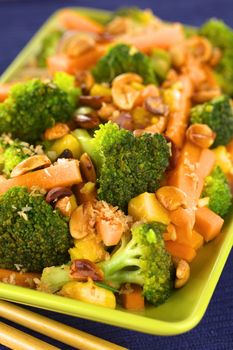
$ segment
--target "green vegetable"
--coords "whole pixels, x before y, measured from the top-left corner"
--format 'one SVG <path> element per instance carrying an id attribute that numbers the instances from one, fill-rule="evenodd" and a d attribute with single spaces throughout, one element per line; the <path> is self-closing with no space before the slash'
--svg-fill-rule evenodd
<path id="1" fill-rule="evenodd" d="M 17 139 L 13 140 L 8 136 L 6 135 L 1 137 L 0 138 L 0 164 L 1 170 L 5 175 L 9 176 L 11 172 L 15 167 L 18 164 L 25 159 L 35 154 L 35 150 L 33 146 L 25 142 L 23 142 Z"/>
<path id="2" fill-rule="evenodd" d="M 153 49 L 151 56 L 151 60 L 153 64 L 154 70 L 156 75 L 159 79 L 161 81 L 165 80 L 166 77 L 169 70 L 171 66 L 171 55 L 167 51 L 160 49 L 156 48 L 158 49 Z"/>
<path id="3" fill-rule="evenodd" d="M 97 63 L 93 69 L 92 72 L 97 82 L 110 82 L 117 76 L 123 73 L 133 72 L 141 76 L 145 84 L 153 83 L 157 85 L 157 80 L 155 74 L 153 64 L 149 57 L 142 53 L 138 51 L 134 48 L 124 44 L 118 44 L 111 48 L 106 55 L 101 58 Z"/>
<path id="4" fill-rule="evenodd" d="M 39 290 L 49 293 L 54 293 L 58 291 L 67 283 L 73 279 L 71 279 L 70 270 L 70 265 L 63 265 L 59 266 L 53 266 L 44 268 L 42 274 L 39 286 Z"/>
<path id="5" fill-rule="evenodd" d="M 68 250 L 71 246 L 72 242 L 67 221 L 59 212 L 54 210 L 50 205 L 46 203 L 43 197 L 37 193 L 29 193 L 26 188 L 17 186 L 12 188 L 0 197 L 0 267 L 3 268 L 15 270 L 17 265 L 28 271 L 34 271 L 38 272 L 42 271 L 44 267 L 66 263 L 69 259 Z"/>
<path id="6" fill-rule="evenodd" d="M 222 51 L 222 56 L 220 61 L 215 68 L 217 78 L 220 85 L 224 93 L 229 94 L 227 95 L 233 96 L 233 35 L 233 30 L 224 23 L 223 21 L 215 19 L 210 19 L 200 28 L 199 33 L 204 36 L 207 37 L 214 46 L 220 48 Z"/>
<path id="7" fill-rule="evenodd" d="M 40 50 L 37 57 L 39 67 L 46 67 L 46 62 L 48 57 L 52 56 L 56 51 L 58 44 L 59 41 L 63 33 L 63 32 L 58 30 L 54 30 L 45 37 L 42 42 Z"/>
<path id="8" fill-rule="evenodd" d="M 213 147 L 220 145 L 225 145 L 229 143 L 233 137 L 233 112 L 230 100 L 231 99 L 227 96 L 222 95 L 222 96 L 217 97 L 210 101 L 203 104 L 198 105 L 192 108 L 191 113 L 191 124 L 198 123 L 207 124 L 216 134 L 216 138 Z"/>
<path id="9" fill-rule="evenodd" d="M 100 129 L 96 131 L 92 139 L 86 130 L 78 129 L 72 133 L 79 141 L 84 151 L 88 153 L 96 165 L 97 169 L 98 177 L 97 181 L 98 185 L 98 198 L 112 204 L 117 206 L 123 210 L 126 210 L 129 200 L 139 194 L 147 191 L 153 192 L 159 187 L 161 179 L 169 163 L 169 147 L 165 138 L 159 134 L 145 134 L 139 137 L 135 137 L 130 131 L 124 129 L 120 129 L 118 125 L 114 123 L 109 122 L 104 125 L 100 125 Z"/>
<path id="10" fill-rule="evenodd" d="M 0 133 L 11 133 L 14 138 L 19 138 L 31 142 L 38 140 L 46 128 L 52 127 L 57 122 L 64 122 L 69 120 L 75 110 L 77 102 L 75 101 L 79 94 L 79 90 L 75 86 L 75 78 L 63 73 L 57 73 L 53 82 L 46 83 L 36 79 L 14 85 L 11 90 L 10 95 L 3 103 L 0 103 Z"/>
<path id="11" fill-rule="evenodd" d="M 219 166 L 216 166 L 210 175 L 205 179 L 204 188 L 202 193 L 202 197 L 209 197 L 209 202 L 208 207 L 216 213 L 222 217 L 223 217 L 228 213 L 230 208 L 232 204 L 232 197 L 229 185 L 227 179 L 225 175 Z"/>
<path id="12" fill-rule="evenodd" d="M 149 9 L 144 10 L 137 7 L 122 7 L 113 13 L 113 14 L 112 18 L 119 17 L 124 17 L 129 18 L 136 22 L 137 22 L 137 24 L 147 25 L 154 17 L 152 11 L 148 10 Z"/>
<path id="13" fill-rule="evenodd" d="M 132 235 L 129 241 L 124 237 L 123 238 L 120 247 L 113 254 L 110 259 L 100 263 L 99 266 L 103 270 L 105 282 L 118 289 L 122 283 L 134 283 L 143 286 L 143 293 L 147 301 L 148 301 L 154 305 L 158 305 L 164 302 L 169 296 L 172 290 L 173 280 L 173 267 L 170 255 L 166 252 L 162 235 L 164 233 L 166 226 L 158 222 L 154 222 L 150 224 L 143 223 L 133 227 L 131 231 Z"/>

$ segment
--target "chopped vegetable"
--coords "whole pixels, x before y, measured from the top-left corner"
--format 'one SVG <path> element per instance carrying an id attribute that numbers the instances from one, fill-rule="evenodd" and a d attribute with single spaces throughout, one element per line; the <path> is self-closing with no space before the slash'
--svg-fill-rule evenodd
<path id="1" fill-rule="evenodd" d="M 166 227 L 160 223 L 154 222 L 150 224 L 140 224 L 133 227 L 131 231 L 132 235 L 128 242 L 126 237 L 122 238 L 121 246 L 115 251 L 109 260 L 99 264 L 104 273 L 104 279 L 106 283 L 110 283 L 117 288 L 124 283 L 134 283 L 142 286 L 143 290 L 143 294 L 147 301 L 155 305 L 158 305 L 162 303 L 167 299 L 171 292 L 173 280 L 173 268 L 170 256 L 165 250 L 164 243 L 162 235 Z"/>
<path id="2" fill-rule="evenodd" d="M 157 134 L 153 135 L 149 134 L 145 134 L 139 137 L 135 137 L 131 132 L 120 128 L 115 124 L 110 122 L 100 126 L 100 129 L 95 132 L 94 138 L 91 138 L 89 134 L 85 131 L 80 129 L 73 132 L 81 144 L 84 151 L 90 156 L 97 166 L 98 174 L 97 182 L 99 186 L 98 191 L 98 198 L 114 205 L 119 206 L 122 210 L 126 210 L 129 200 L 139 194 L 148 190 L 152 192 L 156 190 L 159 186 L 160 181 L 168 164 L 169 158 L 169 148 L 165 138 L 161 135 Z"/>
<path id="3" fill-rule="evenodd" d="M 37 194 L 30 194 L 25 187 L 14 187 L 6 192 L 4 195 L 0 196 L 0 220 L 1 224 L 0 229 L 0 268 L 17 270 L 17 266 L 31 272 L 40 272 L 44 267 L 61 264 L 68 261 L 68 250 L 72 243 L 71 237 L 69 233 L 67 222 L 63 217 L 48 204 L 47 204 L 42 196 Z"/>
<path id="4" fill-rule="evenodd" d="M 92 72 L 97 82 L 111 82 L 117 76 L 123 73 L 130 72 L 136 73 L 141 76 L 146 84 L 152 83 L 156 83 L 156 78 L 155 73 L 151 59 L 134 48 L 124 44 L 118 44 L 110 49 L 108 53 L 100 59 L 96 65 L 93 69 Z"/>
<path id="5" fill-rule="evenodd" d="M 209 102 L 193 107 L 191 111 L 191 124 L 198 123 L 207 124 L 216 134 L 216 138 L 214 142 L 213 147 L 220 145 L 225 145 L 229 143 L 233 136 L 233 111 L 230 100 L 229 96 L 219 96 Z"/>

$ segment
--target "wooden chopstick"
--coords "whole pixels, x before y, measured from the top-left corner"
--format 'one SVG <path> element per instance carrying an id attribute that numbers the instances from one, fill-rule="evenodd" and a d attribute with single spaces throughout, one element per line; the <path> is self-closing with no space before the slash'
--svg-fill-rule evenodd
<path id="1" fill-rule="evenodd" d="M 7 325 L 2 322 L 0 322 L 0 344 L 1 344 L 11 349 L 16 350 L 58 350 L 60 349 L 56 347 L 44 342 L 25 333 L 8 325 Z"/>
<path id="2" fill-rule="evenodd" d="M 55 339 L 71 346 L 77 349 L 84 350 L 127 350 L 126 348 L 112 343 L 79 330 L 63 324 L 61 323 L 17 306 L 8 302 L 0 301 L 0 316 L 4 318 L 14 322 L 45 335 Z"/>

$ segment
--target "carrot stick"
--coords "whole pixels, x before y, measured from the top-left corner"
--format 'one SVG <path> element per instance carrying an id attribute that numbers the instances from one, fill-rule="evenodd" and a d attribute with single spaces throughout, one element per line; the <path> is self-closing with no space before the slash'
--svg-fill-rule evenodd
<path id="1" fill-rule="evenodd" d="M 165 246 L 167 250 L 172 256 L 182 259 L 187 260 L 185 261 L 190 262 L 195 258 L 196 254 L 196 251 L 191 247 L 187 245 L 182 244 L 172 241 L 165 241 Z"/>
<path id="2" fill-rule="evenodd" d="M 82 180 L 79 168 L 79 162 L 76 160 L 71 160 L 71 161 L 60 164 L 43 169 L 32 172 L 13 178 L 5 180 L 1 178 L 0 185 L 0 195 L 7 191 L 10 188 L 16 186 L 25 186 L 31 188 L 34 186 L 48 190 L 52 188 L 61 186 L 64 187 L 68 187 L 78 183 L 82 182 Z"/>
<path id="3" fill-rule="evenodd" d="M 11 89 L 12 85 L 13 84 L 0 84 L 0 102 L 2 102 L 8 97 L 10 89 Z"/>
<path id="4" fill-rule="evenodd" d="M 196 219 L 194 229 L 198 231 L 204 238 L 206 242 L 207 242 L 215 238 L 221 231 L 224 221 L 222 218 L 207 207 L 201 207 L 203 208 L 198 208 L 196 211 Z"/>
<path id="5" fill-rule="evenodd" d="M 48 57 L 47 62 L 47 64 L 50 74 L 53 74 L 58 71 L 64 71 L 68 73 L 73 74 L 80 70 L 85 70 L 89 68 L 95 64 L 103 55 L 105 53 L 106 47 L 103 45 L 96 45 L 96 47 L 82 54 L 78 57 L 74 59 L 64 54 L 59 54 L 52 56 Z"/>
<path id="6" fill-rule="evenodd" d="M 189 200 L 191 204 L 197 200 L 196 192 L 198 187 L 198 177 L 196 171 L 201 154 L 201 149 L 197 146 L 188 141 L 186 141 L 182 150 L 176 167 L 171 173 L 168 180 L 168 184 L 177 187 L 186 193 Z"/>
<path id="7" fill-rule="evenodd" d="M 182 87 L 182 89 L 180 92 L 180 100 L 177 106 L 177 110 L 171 112 L 169 116 L 167 128 L 166 132 L 166 136 L 170 138 L 178 148 L 182 147 L 184 141 L 186 129 L 188 124 L 189 115 L 189 111 L 191 106 L 191 97 L 193 88 L 192 83 L 189 77 L 184 75 L 181 75 L 178 80 Z"/>
<path id="8" fill-rule="evenodd" d="M 35 286 L 34 278 L 35 279 L 41 278 L 40 277 L 41 275 L 37 273 L 32 273 L 15 271 L 6 269 L 0 269 L 0 281 L 5 283 L 14 284 L 24 287 L 34 288 Z"/>
<path id="9" fill-rule="evenodd" d="M 136 285 L 130 285 L 131 290 L 130 291 L 122 294 L 122 303 L 124 308 L 128 310 L 135 310 L 133 311 L 139 310 L 143 310 L 145 306 L 144 302 L 144 298 L 142 294 L 142 289 L 140 286 Z"/>
<path id="10" fill-rule="evenodd" d="M 191 208 L 187 208 L 185 209 L 181 207 L 179 207 L 179 208 L 173 211 L 171 211 L 169 216 L 172 223 L 173 224 L 178 228 L 180 228 L 182 231 L 182 235 L 189 240 L 192 236 L 192 231 L 195 221 L 195 214 L 193 209 Z"/>
<path id="11" fill-rule="evenodd" d="M 183 30 L 181 25 L 177 23 L 169 25 L 164 25 L 156 30 L 153 28 L 147 28 L 143 31 L 137 35 L 127 34 L 119 36 L 117 39 L 118 42 L 125 43 L 132 45 L 136 47 L 141 51 L 147 53 L 151 51 L 152 49 L 156 47 L 164 49 L 168 49 L 184 40 L 184 35 Z"/>
<path id="12" fill-rule="evenodd" d="M 95 21 L 84 15 L 70 9 L 65 9 L 61 11 L 60 11 L 58 15 L 58 20 L 60 24 L 64 27 L 69 30 L 76 30 L 81 31 L 90 32 L 98 34 L 103 32 L 104 31 L 104 27 L 99 23 Z"/>

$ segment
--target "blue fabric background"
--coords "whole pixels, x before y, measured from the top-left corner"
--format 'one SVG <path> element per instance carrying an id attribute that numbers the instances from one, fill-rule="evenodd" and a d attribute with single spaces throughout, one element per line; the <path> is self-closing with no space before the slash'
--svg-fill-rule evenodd
<path id="1" fill-rule="evenodd" d="M 199 25 L 209 17 L 213 16 L 221 18 L 226 21 L 229 25 L 233 26 L 233 0 L 166 0 L 154 1 L 146 0 L 142 1 L 136 0 L 84 0 L 80 1 L 50 0 L 4 0 L 0 0 L 0 74 L 2 73 L 36 31 L 52 12 L 60 7 L 69 6 L 81 6 L 101 8 L 111 10 L 123 5 L 135 5 L 152 8 L 158 16 L 171 21 L 180 21 L 194 25 Z M 42 310 L 33 309 L 37 312 L 72 326 L 88 332 L 133 350 L 155 350 L 159 349 L 168 350 L 233 350 L 233 252 L 232 252 L 225 267 L 207 311 L 200 324 L 193 330 L 185 334 L 173 337 L 162 337 L 147 335 L 76 318 Z M 29 333 L 65 350 L 70 350 L 72 348 L 30 331 Z M 0 345 L 0 350 L 7 349 Z"/>

